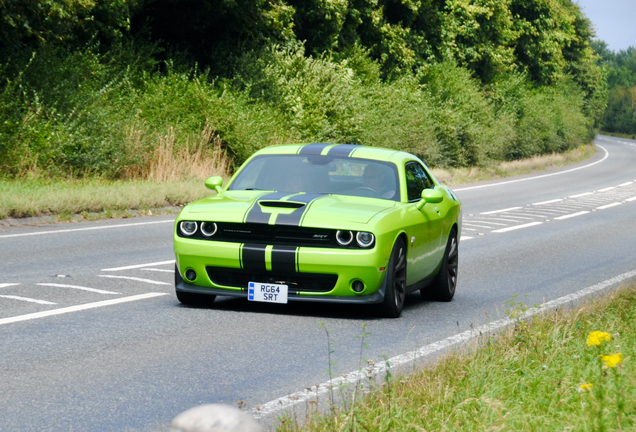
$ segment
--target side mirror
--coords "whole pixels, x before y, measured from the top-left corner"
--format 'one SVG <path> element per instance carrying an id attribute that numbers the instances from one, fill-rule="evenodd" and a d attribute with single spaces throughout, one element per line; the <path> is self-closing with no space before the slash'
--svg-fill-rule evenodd
<path id="1" fill-rule="evenodd" d="M 443 193 L 441 191 L 434 189 L 423 189 L 421 196 L 422 199 L 416 204 L 418 209 L 422 209 L 426 203 L 436 204 L 442 202 L 444 197 Z"/>
<path id="2" fill-rule="evenodd" d="M 223 178 L 219 176 L 212 176 L 205 180 L 205 186 L 210 189 L 214 190 L 218 193 L 221 193 L 222 189 L 223 182 Z"/>

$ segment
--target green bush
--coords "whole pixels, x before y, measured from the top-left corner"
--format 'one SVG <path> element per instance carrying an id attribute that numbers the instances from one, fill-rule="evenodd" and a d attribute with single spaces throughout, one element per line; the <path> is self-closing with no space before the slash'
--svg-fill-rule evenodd
<path id="1" fill-rule="evenodd" d="M 89 44 L 82 50 L 71 51 L 47 45 L 37 50 L 0 88 L 0 168 L 5 176 L 23 176 L 28 173 L 62 177 L 96 176 L 114 179 L 138 174 L 154 156 L 156 148 L 170 136 L 175 147 L 213 144 L 202 141 L 202 130 L 211 130 L 237 165 L 263 146 L 293 142 L 341 142 L 365 144 L 403 150 L 419 155 L 431 165 L 444 167 L 486 165 L 490 162 L 566 150 L 587 141 L 593 123 L 585 115 L 585 97 L 577 85 L 566 77 L 550 86 L 533 87 L 523 75 L 505 74 L 486 87 L 466 69 L 450 62 L 426 66 L 417 75 L 407 74 L 390 81 L 382 80 L 379 65 L 363 48 L 355 47 L 342 57 L 307 56 L 302 45 L 294 44 L 252 52 L 238 60 L 239 71 L 233 80 L 221 80 L 197 69 L 171 62 L 159 63 L 153 60 L 156 46 L 139 44 L 121 44 L 102 53 L 98 44 Z"/>

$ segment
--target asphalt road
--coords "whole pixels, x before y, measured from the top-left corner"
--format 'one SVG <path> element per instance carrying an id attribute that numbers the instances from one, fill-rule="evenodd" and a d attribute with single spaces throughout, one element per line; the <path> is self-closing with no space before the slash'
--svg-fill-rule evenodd
<path id="1" fill-rule="evenodd" d="M 205 403 L 245 404 L 250 408 L 328 379 L 327 340 L 318 323 L 325 323 L 331 331 L 335 375 L 358 370 L 362 330 L 368 333 L 362 357 L 375 360 L 395 356 L 503 316 L 503 303 L 517 293 L 519 300 L 531 305 L 563 296 L 636 268 L 636 141 L 598 136 L 598 153 L 591 159 L 563 169 L 454 188 L 464 205 L 464 228 L 460 245 L 460 274 L 456 296 L 451 303 L 424 302 L 416 295 L 409 296 L 401 319 L 376 319 L 368 309 L 348 306 L 298 303 L 271 305 L 221 298 L 210 309 L 180 306 L 173 293 L 172 217 L 164 216 L 0 229 L 0 431 L 133 431 L 166 430 L 171 419 L 188 408 Z"/>

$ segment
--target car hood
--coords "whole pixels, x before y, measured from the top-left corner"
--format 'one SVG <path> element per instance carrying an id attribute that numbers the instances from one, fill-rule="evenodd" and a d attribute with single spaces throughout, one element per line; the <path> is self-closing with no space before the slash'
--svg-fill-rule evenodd
<path id="1" fill-rule="evenodd" d="M 366 224 L 377 214 L 396 205 L 396 202 L 382 199 L 336 195 L 300 194 L 294 195 L 261 191 L 227 191 L 222 194 L 199 200 L 189 205 L 180 219 L 186 218 L 186 214 L 191 214 L 193 219 L 207 220 L 221 222 L 245 222 L 268 223 L 272 221 L 277 225 L 316 226 L 320 227 L 335 226 L 342 222 L 350 222 L 360 224 Z M 272 213 L 277 215 L 272 219 Z"/>

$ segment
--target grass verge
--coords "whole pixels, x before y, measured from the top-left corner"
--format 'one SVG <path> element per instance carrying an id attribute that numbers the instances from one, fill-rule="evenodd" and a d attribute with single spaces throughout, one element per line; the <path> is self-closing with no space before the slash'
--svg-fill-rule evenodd
<path id="1" fill-rule="evenodd" d="M 553 430 L 634 430 L 636 423 L 636 377 L 634 359 L 636 344 L 636 285 L 632 285 L 572 310 L 556 311 L 534 319 L 531 323 L 521 320 L 495 337 L 483 338 L 468 350 L 458 351 L 404 379 L 387 379 L 383 385 L 353 406 L 329 416 L 310 415 L 304 425 L 286 420 L 277 431 L 398 431 Z M 526 307 L 514 300 L 508 302 L 511 317 L 520 316 Z"/>
<path id="2" fill-rule="evenodd" d="M 599 134 L 616 137 L 636 140 L 636 134 L 631 134 L 616 132 L 600 131 Z"/>
<path id="3" fill-rule="evenodd" d="M 49 181 L 35 180 L 0 181 L 0 219 L 9 217 L 16 218 L 34 216 L 56 215 L 62 220 L 68 219 L 76 214 L 84 215 L 86 219 L 119 217 L 126 216 L 126 210 L 146 210 L 163 207 L 183 205 L 197 199 L 214 193 L 205 187 L 203 181 L 198 179 L 178 180 L 163 182 L 144 180 L 108 181 L 93 179 L 82 180 Z"/>
<path id="4" fill-rule="evenodd" d="M 590 144 L 572 149 L 563 153 L 554 153 L 546 155 L 535 156 L 530 158 L 498 163 L 484 167 L 459 168 L 450 170 L 438 169 L 433 169 L 433 173 L 438 180 L 444 184 L 451 186 L 482 181 L 492 180 L 498 178 L 527 174 L 539 171 L 565 166 L 579 162 L 588 158 L 594 155 L 596 151 L 594 144 Z"/>
<path id="5" fill-rule="evenodd" d="M 214 193 L 204 187 L 202 178 L 215 173 L 228 177 L 229 164 L 225 158 L 206 158 L 197 153 L 193 156 L 185 153 L 175 155 L 170 145 L 159 147 L 157 156 L 148 170 L 152 175 L 147 175 L 148 179 L 140 180 L 120 180 L 114 181 L 95 179 L 54 180 L 34 179 L 0 180 L 0 219 L 39 216 L 57 216 L 57 221 L 85 219 L 117 218 L 148 214 L 147 210 L 171 206 L 179 206 Z M 575 163 L 590 157 L 595 153 L 594 145 L 590 144 L 559 154 L 554 154 L 498 164 L 489 167 L 448 170 L 433 169 L 435 175 L 443 184 L 453 185 L 529 173 Z M 133 215 L 130 210 L 140 211 Z"/>

